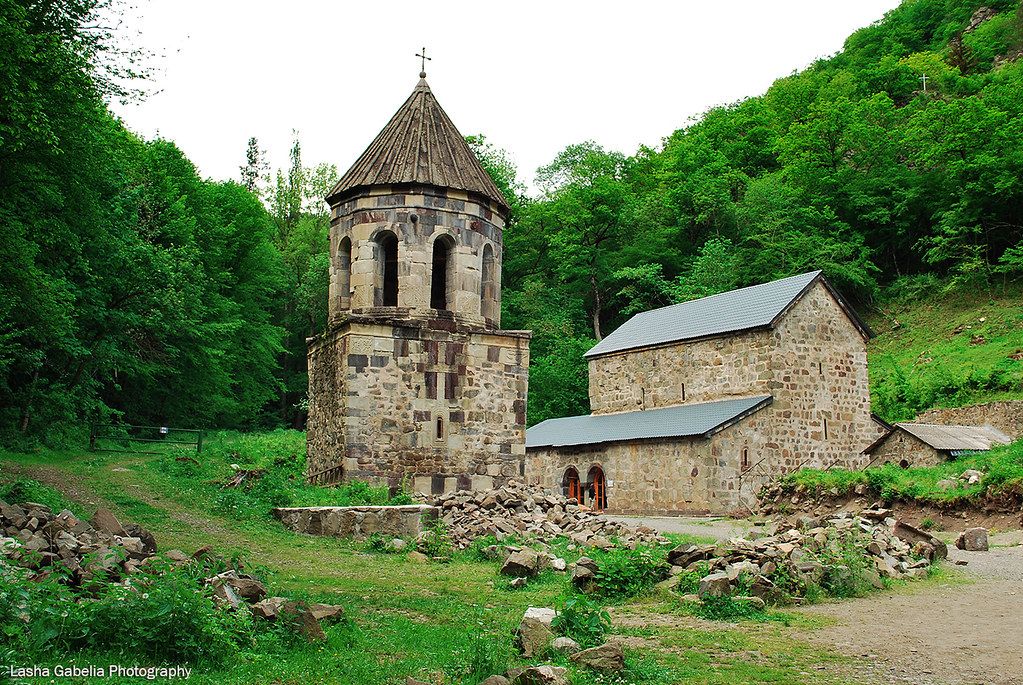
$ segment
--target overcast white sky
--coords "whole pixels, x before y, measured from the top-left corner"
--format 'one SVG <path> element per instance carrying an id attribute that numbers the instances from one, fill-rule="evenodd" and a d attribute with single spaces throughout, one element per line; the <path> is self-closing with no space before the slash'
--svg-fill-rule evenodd
<path id="1" fill-rule="evenodd" d="M 149 138 L 157 133 L 176 142 L 206 177 L 237 178 L 248 137 L 257 136 L 274 166 L 286 166 L 292 128 L 299 132 L 306 165 L 330 161 L 344 173 L 409 94 L 418 79 L 419 61 L 414 55 L 424 44 L 433 61 L 427 63 L 428 80 L 437 98 L 464 135 L 480 133 L 509 152 L 526 181 L 566 145 L 590 139 L 629 154 L 642 144 L 653 146 L 707 108 L 764 92 L 773 80 L 839 50 L 848 34 L 883 17 L 899 0 L 751 0 L 652 2 L 559 1 L 477 2 L 333 1 L 145 0 L 125 18 L 130 29 L 141 31 L 140 44 L 165 56 L 156 60 L 155 94 L 142 104 L 113 107 L 132 129 Z"/>

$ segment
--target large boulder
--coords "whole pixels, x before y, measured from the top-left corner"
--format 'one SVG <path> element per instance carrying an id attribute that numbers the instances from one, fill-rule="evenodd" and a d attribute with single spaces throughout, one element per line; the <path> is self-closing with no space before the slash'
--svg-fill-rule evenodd
<path id="1" fill-rule="evenodd" d="M 548 665 L 530 667 L 517 672 L 511 680 L 511 685 L 569 685 L 569 681 L 567 677 L 567 669 Z"/>
<path id="2" fill-rule="evenodd" d="M 955 541 L 955 545 L 958 549 L 966 551 L 989 551 L 988 533 L 987 529 L 980 527 L 973 527 L 962 532 Z"/>
<path id="3" fill-rule="evenodd" d="M 115 515 L 108 509 L 100 507 L 96 512 L 91 520 L 91 524 L 96 530 L 112 536 L 129 537 L 128 533 L 121 524 Z"/>
<path id="4" fill-rule="evenodd" d="M 903 521 L 898 520 L 891 532 L 898 538 L 906 542 L 911 546 L 919 542 L 923 542 L 931 545 L 934 549 L 934 559 L 943 559 L 947 558 L 947 545 L 942 541 L 934 536 Z"/>
<path id="5" fill-rule="evenodd" d="M 519 577 L 526 577 L 538 575 L 540 568 L 540 559 L 538 553 L 534 550 L 530 548 L 523 548 L 510 554 L 504 563 L 501 569 L 501 574 Z"/>
<path id="6" fill-rule="evenodd" d="M 313 603 L 309 605 L 309 609 L 315 619 L 320 622 L 330 624 L 338 622 L 344 619 L 344 610 L 342 606 L 336 605 L 317 603 Z"/>
<path id="7" fill-rule="evenodd" d="M 688 567 L 690 564 L 710 558 L 713 554 L 715 549 L 715 545 L 700 545 L 690 544 L 688 545 L 682 545 L 673 549 L 668 552 L 667 559 L 668 563 L 673 566 L 684 567 Z"/>
<path id="8" fill-rule="evenodd" d="M 540 656 L 547 652 L 554 637 L 551 625 L 556 614 L 554 610 L 549 608 L 529 607 L 525 613 L 516 632 L 516 639 L 523 656 L 530 658 Z"/>
<path id="9" fill-rule="evenodd" d="M 307 604 L 303 602 L 287 601 L 281 610 L 279 615 L 282 619 L 292 622 L 307 640 L 319 642 L 326 640 L 326 636 L 322 628 Z"/>
<path id="10" fill-rule="evenodd" d="M 575 653 L 570 656 L 571 661 L 595 670 L 608 671 L 621 671 L 624 667 L 624 653 L 621 645 L 615 642 L 611 642 Z"/>
<path id="11" fill-rule="evenodd" d="M 581 647 L 578 642 L 569 637 L 562 636 L 554 639 L 551 644 L 551 649 L 554 651 L 569 655 L 581 651 Z"/>
<path id="12" fill-rule="evenodd" d="M 727 573 L 721 572 L 716 572 L 703 577 L 700 581 L 699 586 L 698 593 L 699 597 L 728 595 L 730 592 L 730 581 Z"/>

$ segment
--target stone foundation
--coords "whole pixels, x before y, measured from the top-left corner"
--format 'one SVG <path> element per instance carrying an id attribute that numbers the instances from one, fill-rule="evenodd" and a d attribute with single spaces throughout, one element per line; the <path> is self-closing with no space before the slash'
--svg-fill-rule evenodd
<path id="1" fill-rule="evenodd" d="M 481 330 L 438 321 L 400 321 L 353 317 L 333 327 L 328 333 L 311 341 L 309 352 L 310 405 L 307 448 L 307 477 L 310 482 L 326 484 L 356 479 L 427 494 L 494 488 L 523 473 L 529 333 Z"/>
<path id="2" fill-rule="evenodd" d="M 274 516 L 280 520 L 285 527 L 293 531 L 306 534 L 347 538 L 363 540 L 373 534 L 379 534 L 388 537 L 414 541 L 438 516 L 438 508 L 426 505 L 401 505 L 397 506 L 327 507 L 278 508 L 273 510 Z"/>

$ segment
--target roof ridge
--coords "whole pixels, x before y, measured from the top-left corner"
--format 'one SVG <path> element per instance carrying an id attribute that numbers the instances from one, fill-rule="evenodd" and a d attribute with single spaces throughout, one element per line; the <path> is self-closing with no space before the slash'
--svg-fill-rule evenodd
<path id="1" fill-rule="evenodd" d="M 692 304 L 693 303 L 742 292 L 758 288 L 812 275 L 815 277 L 823 273 L 822 270 L 814 270 L 765 282 L 742 287 L 677 303 L 641 312 L 641 314 L 647 314 L 673 308 Z"/>

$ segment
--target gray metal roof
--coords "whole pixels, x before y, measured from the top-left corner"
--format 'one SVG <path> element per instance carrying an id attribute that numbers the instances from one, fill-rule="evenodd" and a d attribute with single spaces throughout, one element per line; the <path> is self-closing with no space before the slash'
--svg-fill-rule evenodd
<path id="1" fill-rule="evenodd" d="M 637 314 L 588 351 L 585 356 L 592 357 L 624 350 L 680 341 L 702 338 L 772 326 L 791 304 L 819 278 L 833 295 L 856 326 L 868 337 L 873 334 L 822 276 L 819 270 L 762 284 L 748 287 Z"/>
<path id="2" fill-rule="evenodd" d="M 546 420 L 526 431 L 526 448 L 571 446 L 642 439 L 697 436 L 706 437 L 769 404 L 773 397 L 766 395 L 622 413 L 580 416 Z"/>
<path id="3" fill-rule="evenodd" d="M 991 426 L 971 426 L 904 423 L 896 423 L 896 427 L 909 433 L 937 450 L 960 451 L 983 451 L 990 450 L 992 446 L 1011 443 L 1011 438 Z"/>

